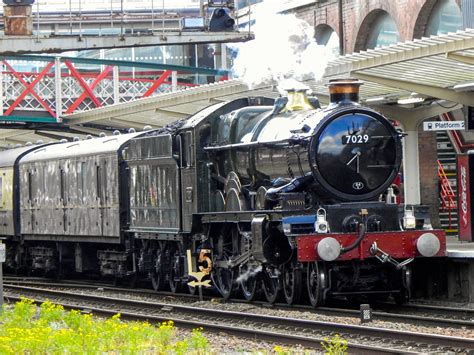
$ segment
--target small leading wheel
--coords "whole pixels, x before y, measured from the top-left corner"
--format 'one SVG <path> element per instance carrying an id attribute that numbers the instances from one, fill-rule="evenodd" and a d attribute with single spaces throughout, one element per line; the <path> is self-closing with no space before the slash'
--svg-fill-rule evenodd
<path id="1" fill-rule="evenodd" d="M 125 284 L 126 287 L 131 288 L 136 288 L 139 280 L 139 277 L 137 272 L 135 272 L 128 275 L 126 276 L 124 280 Z"/>
<path id="2" fill-rule="evenodd" d="M 398 305 L 402 305 L 408 302 L 410 297 L 411 283 L 411 270 L 409 267 L 405 266 L 401 271 L 401 273 L 400 292 L 394 293 L 393 292 L 393 297 L 396 304 Z"/>
<path id="3" fill-rule="evenodd" d="M 403 287 L 400 291 L 400 292 L 393 293 L 393 297 L 395 302 L 398 306 L 400 306 L 408 302 L 409 298 L 408 295 L 408 291 L 404 288 Z"/>
<path id="4" fill-rule="evenodd" d="M 307 284 L 309 299 L 312 306 L 316 307 L 324 305 L 325 299 L 324 291 L 326 283 L 326 275 L 323 264 L 319 262 L 313 262 L 308 264 L 307 271 Z"/>
<path id="5" fill-rule="evenodd" d="M 299 302 L 301 298 L 303 281 L 302 280 L 302 273 L 300 269 L 296 267 L 295 262 L 290 261 L 282 266 L 282 286 L 285 299 L 287 304 L 291 305 Z"/>
<path id="6" fill-rule="evenodd" d="M 156 292 L 164 288 L 164 283 L 163 262 L 164 258 L 162 246 L 158 246 L 154 254 L 153 264 L 152 269 L 150 275 L 152 283 L 153 288 Z"/>
<path id="7" fill-rule="evenodd" d="M 171 293 L 179 293 L 181 286 L 181 282 L 182 270 L 180 260 L 180 250 L 178 246 L 171 246 L 169 256 L 170 263 L 168 273 L 168 281 Z"/>
<path id="8" fill-rule="evenodd" d="M 267 301 L 271 304 L 275 303 L 278 299 L 280 288 L 280 282 L 278 274 L 276 267 L 266 266 L 262 272 L 262 288 L 264 292 Z"/>

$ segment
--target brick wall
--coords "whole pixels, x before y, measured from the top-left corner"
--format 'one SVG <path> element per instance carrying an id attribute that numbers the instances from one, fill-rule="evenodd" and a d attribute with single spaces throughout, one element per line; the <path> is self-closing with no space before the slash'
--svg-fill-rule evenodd
<path id="1" fill-rule="evenodd" d="M 419 158 L 420 180 L 420 192 L 421 204 L 428 205 L 430 208 L 430 215 L 432 219 L 432 223 L 434 227 L 439 227 L 439 185 L 437 161 L 437 151 L 436 132 L 424 132 L 421 127 L 418 134 L 419 146 Z"/>
<path id="2" fill-rule="evenodd" d="M 401 41 L 409 40 L 421 37 L 424 33 L 429 17 L 434 6 L 438 0 L 343 0 L 343 12 L 345 53 L 350 53 L 359 51 L 365 49 L 365 42 L 373 24 L 373 22 L 381 12 L 385 12 L 389 14 L 395 22 L 400 35 Z M 328 25 L 339 34 L 339 26 L 338 1 L 335 0 L 323 1 L 315 1 L 315 3 L 295 10 L 296 15 L 305 20 L 316 28 L 316 32 L 322 26 Z M 455 0 L 460 4 L 461 0 Z"/>

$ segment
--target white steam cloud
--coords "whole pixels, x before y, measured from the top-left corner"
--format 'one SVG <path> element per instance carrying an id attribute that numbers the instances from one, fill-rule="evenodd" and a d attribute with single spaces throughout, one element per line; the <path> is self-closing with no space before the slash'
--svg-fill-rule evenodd
<path id="1" fill-rule="evenodd" d="M 255 276 L 262 271 L 262 266 L 260 265 L 256 267 L 250 267 L 244 272 L 239 275 L 236 280 L 237 283 L 243 282 L 247 281 L 250 277 L 254 277 Z"/>
<path id="2" fill-rule="evenodd" d="M 332 57 L 332 53 L 323 46 L 318 45 L 314 38 L 314 29 L 306 21 L 299 19 L 294 14 L 275 14 L 275 4 L 271 1 L 266 1 L 257 6 L 255 14 L 256 23 L 252 26 L 252 30 L 255 34 L 255 40 L 233 46 L 238 53 L 233 66 L 234 76 L 245 82 L 251 88 L 261 84 L 269 84 L 280 83 L 286 79 L 292 78 L 300 81 L 310 79 L 318 79 L 322 77 L 327 63 Z"/>

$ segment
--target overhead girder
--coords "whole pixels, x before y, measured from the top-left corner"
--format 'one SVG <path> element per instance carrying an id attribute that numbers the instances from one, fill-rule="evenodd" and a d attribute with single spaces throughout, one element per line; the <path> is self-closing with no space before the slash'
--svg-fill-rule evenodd
<path id="1" fill-rule="evenodd" d="M 362 71 L 356 71 L 351 73 L 351 76 L 359 79 L 377 83 L 382 85 L 410 91 L 427 96 L 458 103 L 470 106 L 474 106 L 474 92 L 456 92 L 453 90 L 419 83 L 400 80 L 393 77 L 389 78 L 366 73 Z"/>
<path id="2" fill-rule="evenodd" d="M 248 32 L 209 32 L 184 31 L 180 32 L 168 32 L 158 35 L 151 33 L 112 35 L 104 35 L 100 36 L 94 35 L 68 36 L 15 36 L 11 35 L 3 37 L 0 43 L 0 54 L 8 55 L 13 53 L 17 54 L 32 53 L 56 53 L 68 51 L 99 49 L 106 49 L 149 46 L 194 44 L 205 43 L 221 43 L 242 42 L 247 41 L 253 38 L 253 34 Z"/>
<path id="3" fill-rule="evenodd" d="M 450 52 L 446 54 L 446 58 L 450 59 L 463 63 L 471 65 L 474 65 L 474 56 L 472 55 L 468 55 L 457 52 Z"/>
<path id="4" fill-rule="evenodd" d="M 458 109 L 462 108 L 462 105 L 449 102 L 443 102 L 442 106 L 434 102 L 426 106 L 413 107 L 407 108 L 397 105 L 384 105 L 374 106 L 375 109 L 387 117 L 401 122 L 405 129 L 415 130 L 420 123 L 422 121 L 427 118 L 435 116 Z"/>

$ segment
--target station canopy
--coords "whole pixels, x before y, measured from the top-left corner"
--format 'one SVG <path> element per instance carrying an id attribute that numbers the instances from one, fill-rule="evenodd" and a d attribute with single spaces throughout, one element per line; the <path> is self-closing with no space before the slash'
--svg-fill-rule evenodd
<path id="1" fill-rule="evenodd" d="M 328 103 L 328 93 L 327 84 L 330 79 L 343 78 L 356 78 L 363 81 L 360 94 L 361 103 L 370 106 L 392 118 L 401 120 L 406 125 L 459 108 L 463 105 L 474 106 L 474 29 L 470 29 L 445 35 L 423 38 L 340 57 L 329 63 L 321 80 L 308 80 L 304 83 L 309 86 L 323 104 Z M 229 80 L 175 92 L 167 93 L 123 104 L 113 105 L 63 117 L 65 123 L 81 134 L 56 132 L 50 137 L 61 136 L 68 138 L 74 135 L 98 134 L 100 127 L 133 128 L 140 130 L 147 125 L 157 128 L 179 119 L 185 118 L 213 103 L 249 96 L 262 96 L 275 98 L 280 95 L 275 86 L 268 85 L 250 89 L 239 80 Z M 0 138 L 5 144 L 32 141 L 45 138 L 32 131 L 10 130 L 0 130 Z"/>

